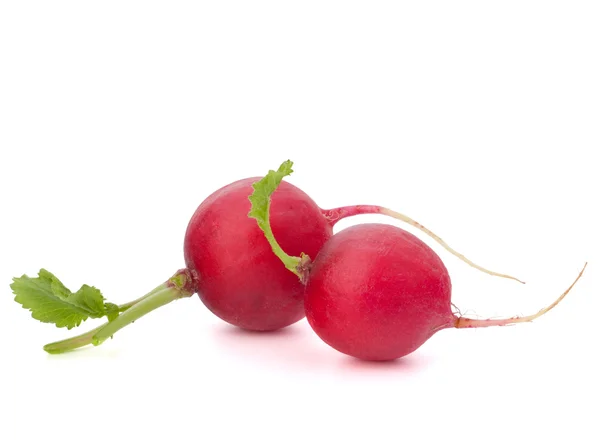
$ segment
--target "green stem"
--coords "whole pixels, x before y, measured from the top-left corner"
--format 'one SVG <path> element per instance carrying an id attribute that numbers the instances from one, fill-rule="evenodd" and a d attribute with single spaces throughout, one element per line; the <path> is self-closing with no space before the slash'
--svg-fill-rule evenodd
<path id="1" fill-rule="evenodd" d="M 108 323 L 105 323 L 87 332 L 77 336 L 52 343 L 47 344 L 43 347 L 45 351 L 51 354 L 59 354 L 89 345 L 93 343 L 93 338 L 96 333 L 108 325 Z M 159 286 L 147 294 L 137 299 L 119 306 L 119 311 L 120 313 L 124 312 L 140 302 L 153 295 L 157 292 L 162 291 L 165 287 L 164 283 Z"/>
<path id="2" fill-rule="evenodd" d="M 51 354 L 58 354 L 66 352 L 92 344 L 98 345 L 114 335 L 117 331 L 150 312 L 177 299 L 191 296 L 193 293 L 191 274 L 184 270 L 179 271 L 166 282 L 160 285 L 147 294 L 135 300 L 119 306 L 120 315 L 112 321 L 101 325 L 83 334 L 70 338 L 48 344 L 44 346 L 44 350 Z"/>
<path id="3" fill-rule="evenodd" d="M 265 236 L 271 246 L 274 253 L 283 263 L 287 269 L 296 275 L 300 277 L 301 275 L 298 269 L 298 267 L 302 261 L 300 257 L 292 256 L 289 255 L 284 251 L 276 240 L 270 225 L 270 220 L 268 214 L 267 214 L 265 223 L 259 224 L 263 230 Z"/>
<path id="4" fill-rule="evenodd" d="M 104 327 L 109 323 L 106 323 L 90 331 L 80 335 L 45 345 L 44 350 L 50 354 L 58 354 L 66 352 L 85 346 L 92 344 L 92 338 L 96 332 Z"/>
<path id="5" fill-rule="evenodd" d="M 92 336 L 92 343 L 97 346 L 104 342 L 107 339 L 113 336 L 116 332 L 154 310 L 180 298 L 191 296 L 192 292 L 183 291 L 175 287 L 169 287 L 165 286 L 163 289 L 156 292 L 152 295 L 134 305 L 121 314 L 115 319 L 104 326 Z"/>
<path id="6" fill-rule="evenodd" d="M 301 283 L 306 284 L 311 264 L 311 258 L 306 254 L 302 252 L 300 257 L 295 256 L 291 256 L 282 249 L 275 237 L 271 227 L 268 212 L 270 205 L 270 198 L 267 204 L 267 213 L 264 220 L 257 220 L 258 225 L 262 230 L 274 253 L 283 263 L 287 269 L 296 275 L 299 279 Z"/>
<path id="7" fill-rule="evenodd" d="M 271 196 L 278 187 L 284 177 L 289 175 L 293 172 L 292 168 L 293 162 L 287 160 L 282 163 L 277 171 L 270 170 L 265 177 L 252 184 L 253 190 L 252 194 L 248 198 L 252 204 L 248 216 L 255 219 L 260 229 L 262 230 L 274 253 L 282 262 L 287 269 L 299 277 L 300 281 L 304 284 L 306 283 L 311 264 L 310 257 L 302 252 L 299 257 L 288 255 L 282 248 L 277 241 L 272 230 L 270 223 L 270 214 Z"/>
<path id="8" fill-rule="evenodd" d="M 43 347 L 45 351 L 51 354 L 58 354 L 73 350 L 84 346 L 92 344 L 92 338 L 99 330 L 105 327 L 109 323 L 105 323 L 87 332 L 80 335 L 55 342 L 47 344 Z M 119 312 L 122 313 L 138 303 L 164 288 L 164 283 L 145 295 L 137 299 L 121 305 L 119 307 Z"/>
<path id="9" fill-rule="evenodd" d="M 119 307 L 119 312 L 121 313 L 127 310 L 133 306 L 138 303 L 157 292 L 158 291 L 163 289 L 164 287 L 164 283 L 154 289 L 150 292 L 143 296 L 137 299 L 121 305 Z"/>

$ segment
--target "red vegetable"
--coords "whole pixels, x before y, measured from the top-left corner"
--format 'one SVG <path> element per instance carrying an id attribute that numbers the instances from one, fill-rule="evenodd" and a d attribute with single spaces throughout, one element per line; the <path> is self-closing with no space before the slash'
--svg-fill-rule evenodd
<path id="1" fill-rule="evenodd" d="M 261 179 L 257 177 L 238 181 L 224 187 L 212 194 L 199 206 L 191 219 L 185 235 L 184 250 L 186 265 L 193 275 L 195 289 L 204 304 L 217 316 L 233 325 L 250 330 L 275 330 L 289 325 L 304 318 L 303 287 L 296 276 L 283 267 L 254 221 L 246 215 L 250 208 L 248 197 L 253 191 L 251 184 Z M 271 222 L 283 248 L 289 253 L 300 253 L 303 249 L 315 255 L 332 235 L 333 224 L 309 196 L 292 184 L 283 182 L 272 197 Z"/>
<path id="2" fill-rule="evenodd" d="M 345 229 L 332 237 L 314 260 L 306 286 L 305 305 L 308 322 L 316 333 L 327 343 L 341 352 L 359 358 L 371 360 L 394 359 L 408 354 L 415 350 L 440 329 L 451 327 L 455 320 L 451 307 L 451 279 L 442 261 L 432 249 L 415 236 L 395 226 L 379 224 L 362 224 Z"/>
<path id="3" fill-rule="evenodd" d="M 408 232 L 394 226 L 379 224 L 363 224 L 348 228 L 333 236 L 320 251 L 311 267 L 305 294 L 305 304 L 307 319 L 314 331 L 328 344 L 343 353 L 366 360 L 389 360 L 402 357 L 414 351 L 440 330 L 450 328 L 484 327 L 530 321 L 543 313 L 529 317 L 498 320 L 478 320 L 464 318 L 454 315 L 451 309 L 451 281 L 447 269 L 436 253 L 421 240 Z"/>
<path id="4" fill-rule="evenodd" d="M 305 283 L 305 307 L 308 322 L 321 339 L 340 352 L 366 360 L 391 360 L 405 356 L 417 349 L 441 329 L 497 326 L 532 321 L 545 313 L 559 303 L 582 275 L 585 266 L 573 284 L 552 304 L 536 314 L 524 317 L 492 320 L 469 319 L 454 315 L 451 309 L 451 280 L 445 265 L 434 251 L 417 237 L 395 226 L 380 224 L 366 224 L 350 227 L 334 235 L 315 256 L 311 263 L 309 256 L 291 257 L 278 249 L 277 234 L 269 229 L 268 223 L 258 217 L 259 222 L 276 253 L 288 268 Z M 284 170 L 274 176 L 280 180 L 286 174 Z"/>
<path id="5" fill-rule="evenodd" d="M 99 345 L 118 331 L 150 312 L 177 299 L 191 296 L 196 292 L 209 310 L 226 322 L 244 329 L 262 331 L 277 330 L 304 318 L 303 286 L 295 276 L 282 267 L 255 221 L 246 216 L 251 206 L 248 196 L 253 192 L 252 184 L 261 179 L 257 177 L 236 181 L 214 192 L 199 205 L 189 222 L 184 239 L 184 257 L 186 266 L 152 291 L 138 299 L 120 306 L 106 302 L 98 289 L 85 285 L 76 293 L 71 293 L 51 272 L 41 269 L 37 278 L 22 277 L 14 279 L 12 286 L 16 301 L 32 311 L 32 316 L 41 321 L 72 329 L 89 318 L 107 317 L 109 322 L 81 335 L 43 346 L 50 353 L 61 353 L 90 344 Z M 309 196 L 293 185 L 285 183 L 273 195 L 272 224 L 286 250 L 299 253 L 301 248 L 317 253 L 325 242 L 333 235 L 332 227 L 338 219 L 331 219 L 328 211 L 321 210 Z"/>

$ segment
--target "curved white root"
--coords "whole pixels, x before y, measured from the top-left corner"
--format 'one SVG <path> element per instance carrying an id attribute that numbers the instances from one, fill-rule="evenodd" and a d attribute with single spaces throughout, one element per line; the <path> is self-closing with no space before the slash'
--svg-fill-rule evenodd
<path id="1" fill-rule="evenodd" d="M 567 295 L 582 276 L 587 266 L 587 262 L 586 262 L 576 278 L 572 283 L 553 303 L 534 314 L 526 316 L 503 319 L 476 319 L 466 318 L 461 316 L 456 318 L 454 325 L 455 328 L 473 328 L 510 325 L 519 323 L 530 322 L 545 314 L 559 304 Z"/>
<path id="2" fill-rule="evenodd" d="M 525 285 L 525 282 L 513 276 L 489 270 L 473 262 L 462 254 L 456 251 L 452 248 L 442 239 L 430 230 L 411 218 L 398 212 L 385 208 L 381 208 L 381 213 L 388 216 L 392 217 L 409 224 L 419 229 L 432 238 L 448 251 L 472 267 L 480 271 L 490 275 L 514 280 Z"/>

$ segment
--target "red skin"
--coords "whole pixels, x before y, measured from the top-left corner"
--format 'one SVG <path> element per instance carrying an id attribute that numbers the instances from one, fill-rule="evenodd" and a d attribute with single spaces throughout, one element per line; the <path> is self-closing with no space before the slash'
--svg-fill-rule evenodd
<path id="1" fill-rule="evenodd" d="M 452 327 L 456 319 L 451 311 L 451 281 L 447 270 L 442 261 L 432 249 L 412 234 L 394 226 L 381 224 L 363 224 L 348 228 L 334 235 L 325 245 L 315 260 L 311 270 L 305 293 L 305 304 L 307 320 L 316 333 L 329 345 L 341 352 L 364 360 L 390 360 L 402 357 L 416 350 L 440 329 Z"/>
<path id="2" fill-rule="evenodd" d="M 291 325 L 304 317 L 303 295 L 304 289 L 297 276 L 286 269 L 276 255 L 254 219 L 248 217 L 251 205 L 248 199 L 253 190 L 251 184 L 261 179 L 256 177 L 237 181 L 218 190 L 206 199 L 197 209 L 190 221 L 185 235 L 184 254 L 186 265 L 195 278 L 195 290 L 206 307 L 226 322 L 244 329 L 259 331 L 275 330 Z M 284 251 L 291 255 L 299 255 L 302 251 L 314 258 L 333 233 L 332 228 L 333 223 L 325 215 L 329 211 L 322 211 L 308 195 L 290 183 L 283 181 L 271 197 L 270 221 L 273 232 Z"/>

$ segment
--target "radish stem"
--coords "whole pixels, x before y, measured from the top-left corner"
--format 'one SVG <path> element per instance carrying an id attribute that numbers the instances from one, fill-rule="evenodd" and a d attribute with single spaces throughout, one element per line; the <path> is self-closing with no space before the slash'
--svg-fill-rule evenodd
<path id="1" fill-rule="evenodd" d="M 107 339 L 112 337 L 116 332 L 154 310 L 178 299 L 191 296 L 194 292 L 191 274 L 186 270 L 180 270 L 166 282 L 160 285 L 147 294 L 135 300 L 119 306 L 120 315 L 113 320 L 87 332 L 77 336 L 45 345 L 44 350 L 52 355 L 66 352 L 92 344 L 98 346 Z"/>
<path id="2" fill-rule="evenodd" d="M 95 334 L 101 329 L 105 327 L 109 323 L 106 323 L 92 330 L 77 336 L 52 343 L 47 344 L 43 347 L 45 351 L 51 354 L 58 354 L 66 352 L 82 347 L 92 344 L 92 339 Z"/>
<path id="3" fill-rule="evenodd" d="M 115 319 L 104 326 L 92 336 L 92 343 L 97 346 L 109 338 L 113 336 L 116 332 L 154 310 L 167 304 L 177 299 L 187 296 L 191 296 L 191 292 L 183 292 L 172 287 L 165 287 L 152 295 L 144 299 L 121 314 Z"/>

